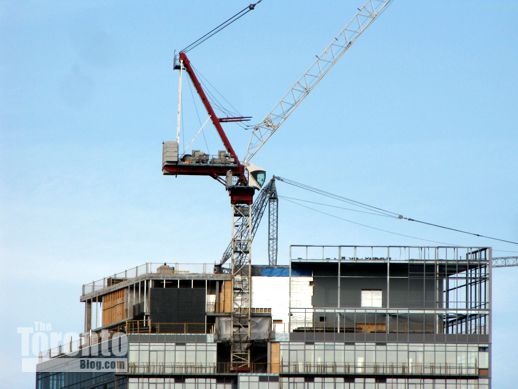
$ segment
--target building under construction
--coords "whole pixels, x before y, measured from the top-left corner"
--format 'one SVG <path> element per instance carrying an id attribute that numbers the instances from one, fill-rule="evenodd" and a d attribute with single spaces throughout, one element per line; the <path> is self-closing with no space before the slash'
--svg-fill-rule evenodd
<path id="1" fill-rule="evenodd" d="M 84 334 L 78 343 L 68 344 L 42 355 L 37 374 L 37 389 L 58 388 L 325 388 L 490 388 L 491 371 L 491 249 L 449 247 L 291 246 L 288 266 L 253 266 L 251 280 L 250 338 L 247 346 L 251 363 L 239 370 L 231 363 L 233 299 L 232 274 L 215 271 L 212 265 L 146 264 L 82 286 L 81 300 L 85 308 Z M 113 348 L 113 336 L 123 334 L 128 344 L 121 357 L 126 362 L 110 372 L 66 372 L 72 360 L 95 355 L 94 350 Z"/>
<path id="2" fill-rule="evenodd" d="M 84 331 L 78 343 L 70 343 L 43 355 L 37 374 L 37 388 L 127 388 L 131 389 L 198 388 L 489 388 L 491 375 L 491 248 L 384 246 L 291 246 L 288 264 L 280 266 L 276 263 L 277 199 L 274 180 L 263 187 L 267 173 L 250 161 L 343 55 L 390 4 L 391 0 L 366 0 L 354 17 L 331 41 L 262 121 L 252 126 L 243 126 L 251 133 L 246 154 L 239 158 L 224 129 L 223 124 L 247 122 L 250 117 L 235 114 L 215 102 L 186 54 L 253 9 L 260 1 L 251 4 L 179 52 L 173 67 L 179 71 L 176 140 L 163 142 L 162 173 L 169 176 L 191 175 L 209 177 L 222 185 L 229 195 L 232 219 L 231 243 L 219 264 L 145 264 L 82 286 L 81 300 L 85 307 Z M 224 148 L 211 157 L 208 151 L 182 149 L 182 79 L 184 72 L 196 91 L 207 116 L 197 135 L 211 122 Z M 252 241 L 266 204 L 270 205 L 269 232 L 269 265 L 252 265 Z M 353 200 L 354 205 L 376 210 L 377 214 L 417 222 L 419 221 Z M 261 193 L 254 199 L 255 191 L 262 188 Z"/>

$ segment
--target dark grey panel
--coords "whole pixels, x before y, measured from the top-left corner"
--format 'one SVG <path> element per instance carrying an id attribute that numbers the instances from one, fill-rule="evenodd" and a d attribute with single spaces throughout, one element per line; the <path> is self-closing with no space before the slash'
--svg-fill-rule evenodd
<path id="1" fill-rule="evenodd" d="M 150 307 L 151 319 L 153 323 L 204 323 L 205 317 L 205 289 L 201 288 L 152 288 L 150 296 Z"/>
<path id="2" fill-rule="evenodd" d="M 338 264 L 319 264 L 313 268 L 314 285 L 313 294 L 313 307 L 338 307 L 338 293 L 340 297 L 340 307 L 356 308 L 361 307 L 361 291 L 365 289 L 381 290 L 383 298 L 383 307 L 387 307 L 387 298 L 390 294 L 390 308 L 433 308 L 442 306 L 442 280 L 434 278 L 434 264 L 421 265 L 395 264 L 390 265 L 390 277 L 387 277 L 388 268 L 386 263 L 350 263 L 341 265 L 340 294 L 338 291 Z M 389 294 L 387 290 L 387 282 L 389 286 Z"/>

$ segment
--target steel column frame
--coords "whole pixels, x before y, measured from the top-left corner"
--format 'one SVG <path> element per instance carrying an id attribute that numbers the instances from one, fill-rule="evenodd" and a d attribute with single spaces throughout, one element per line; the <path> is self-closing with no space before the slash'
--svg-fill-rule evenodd
<path id="1" fill-rule="evenodd" d="M 386 306 L 387 310 L 390 309 L 390 248 L 387 248 L 387 258 L 388 258 L 386 266 L 387 271 L 386 274 Z M 390 318 L 388 314 L 385 314 L 385 316 L 386 330 L 385 328 L 386 333 L 389 333 L 390 327 Z M 339 255 L 341 255 L 341 248 L 339 248 Z"/>
<path id="2" fill-rule="evenodd" d="M 232 239 L 231 243 L 232 251 L 232 263 L 231 268 L 233 296 L 232 304 L 231 323 L 232 330 L 231 341 L 230 367 L 232 371 L 249 371 L 251 366 L 251 357 L 250 353 L 251 339 L 251 247 L 252 240 L 250 232 L 252 229 L 252 206 L 247 204 L 233 204 L 232 207 Z"/>
<path id="3" fill-rule="evenodd" d="M 256 197 L 252 207 L 253 221 L 252 219 L 251 240 L 253 241 L 267 206 L 269 207 L 269 239 L 268 243 L 269 251 L 269 265 L 277 265 L 278 241 L 278 222 L 277 218 L 278 212 L 278 198 L 275 183 L 275 178 L 272 178 L 261 190 Z M 232 257 L 232 248 L 230 243 L 223 254 L 219 266 L 223 265 Z M 271 203 L 275 201 L 275 205 Z M 271 214 L 275 211 L 275 215 Z"/>
<path id="4" fill-rule="evenodd" d="M 268 258 L 270 266 L 277 266 L 278 250 L 278 197 L 275 182 L 275 177 L 271 181 L 272 185 L 268 202 L 268 217 L 269 215 L 268 224 Z"/>
<path id="5" fill-rule="evenodd" d="M 503 267 L 514 267 L 518 266 L 518 256 L 507 256 L 505 257 L 493 257 L 492 260 L 492 267 L 496 268 Z"/>
<path id="6" fill-rule="evenodd" d="M 486 326 L 486 328 L 489 334 L 489 345 L 490 349 L 489 356 L 489 379 L 491 380 L 493 373 L 493 354 L 492 350 L 493 346 L 493 259 L 493 249 L 489 248 L 487 253 L 486 253 L 488 261 L 487 267 L 488 271 L 488 275 L 486 287 L 486 303 L 487 301 L 486 309 L 489 311 Z M 515 259 L 518 259 L 516 256 Z"/>

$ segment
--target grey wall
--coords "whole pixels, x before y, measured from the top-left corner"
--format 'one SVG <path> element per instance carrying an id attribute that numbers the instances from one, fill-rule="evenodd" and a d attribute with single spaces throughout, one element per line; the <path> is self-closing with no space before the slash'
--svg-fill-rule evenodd
<path id="1" fill-rule="evenodd" d="M 423 265 L 391 264 L 389 281 L 390 295 L 390 308 L 435 308 L 437 298 L 439 305 L 442 298 L 442 283 L 434 280 L 434 265 Z M 375 263 L 369 264 L 361 263 L 341 264 L 340 293 L 340 307 L 361 308 L 361 289 L 377 289 L 382 290 L 383 300 L 383 307 L 387 307 L 387 263 Z M 338 267 L 336 263 L 329 264 L 317 264 L 313 270 L 314 283 L 313 296 L 313 307 L 338 307 Z M 435 288 L 439 288 L 437 295 Z"/>
<path id="2" fill-rule="evenodd" d="M 155 323 L 204 323 L 205 319 L 205 289 L 199 288 L 151 288 L 151 299 L 150 303 L 151 313 L 151 320 Z"/>
<path id="3" fill-rule="evenodd" d="M 312 264 L 313 283 L 313 295 L 312 300 L 313 308 L 333 308 L 338 307 L 338 294 L 340 294 L 339 308 L 361 308 L 361 291 L 367 289 L 376 289 L 382 291 L 382 308 L 417 309 L 427 309 L 440 308 L 442 304 L 442 279 L 435 279 L 435 268 L 433 264 L 425 264 L 391 263 L 389 268 L 387 263 L 341 263 L 340 268 L 340 289 L 338 289 L 338 264 L 334 262 Z M 322 327 L 331 330 L 339 324 L 341 331 L 350 332 L 355 332 L 359 323 L 383 324 L 392 333 L 428 333 L 442 332 L 442 319 L 432 314 L 391 314 L 387 316 L 383 313 L 376 314 L 361 312 L 354 313 L 341 313 L 338 317 L 336 313 L 325 312 L 315 312 L 313 319 L 313 326 L 318 328 Z M 387 278 L 387 270 L 391 270 Z M 389 306 L 386 302 L 390 298 Z"/>

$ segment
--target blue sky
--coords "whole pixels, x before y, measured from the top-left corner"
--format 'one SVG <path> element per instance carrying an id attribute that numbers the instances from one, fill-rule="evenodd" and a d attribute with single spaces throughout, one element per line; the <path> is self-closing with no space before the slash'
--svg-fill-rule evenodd
<path id="1" fill-rule="evenodd" d="M 0 1 L 0 180 L 1 330 L 7 337 L 0 354 L 0 381 L 11 387 L 32 386 L 33 376 L 19 372 L 20 341 L 15 329 L 37 321 L 50 322 L 56 331 L 79 331 L 82 326 L 82 308 L 78 300 L 81 284 L 148 261 L 215 262 L 229 241 L 230 214 L 226 192 L 211 179 L 161 176 L 161 142 L 175 137 L 177 75 L 172 69 L 172 54 L 247 4 L 240 0 L 175 2 L 79 1 L 19 1 Z M 518 96 L 518 3 L 511 0 L 492 1 L 472 0 L 422 2 L 397 0 L 343 58 L 258 155 L 255 162 L 276 174 L 418 218 L 516 241 L 518 237 L 518 128 L 516 116 Z M 196 67 L 239 111 L 260 121 L 362 2 L 352 1 L 263 1 L 255 11 L 189 54 Z M 280 199 L 280 258 L 286 263 L 289 244 L 374 244 L 419 245 L 425 242 L 365 229 L 300 208 Z M 513 327 L 518 317 L 515 287 L 518 269 L 495 270 L 494 283 L 494 387 L 511 387 L 517 351 Z M 419 226 L 343 212 L 343 217 L 400 233 L 469 246 L 494 245 L 495 255 L 517 255 L 518 247 Z M 185 92 L 185 135 L 193 134 L 198 125 L 187 86 Z M 255 240 L 254 262 L 266 262 L 266 232 L 263 227 Z M 279 184 L 279 194 L 323 201 L 283 185 Z M 242 130 L 231 128 L 228 135 L 244 154 Z M 207 135 L 212 153 L 219 147 L 208 128 Z"/>

